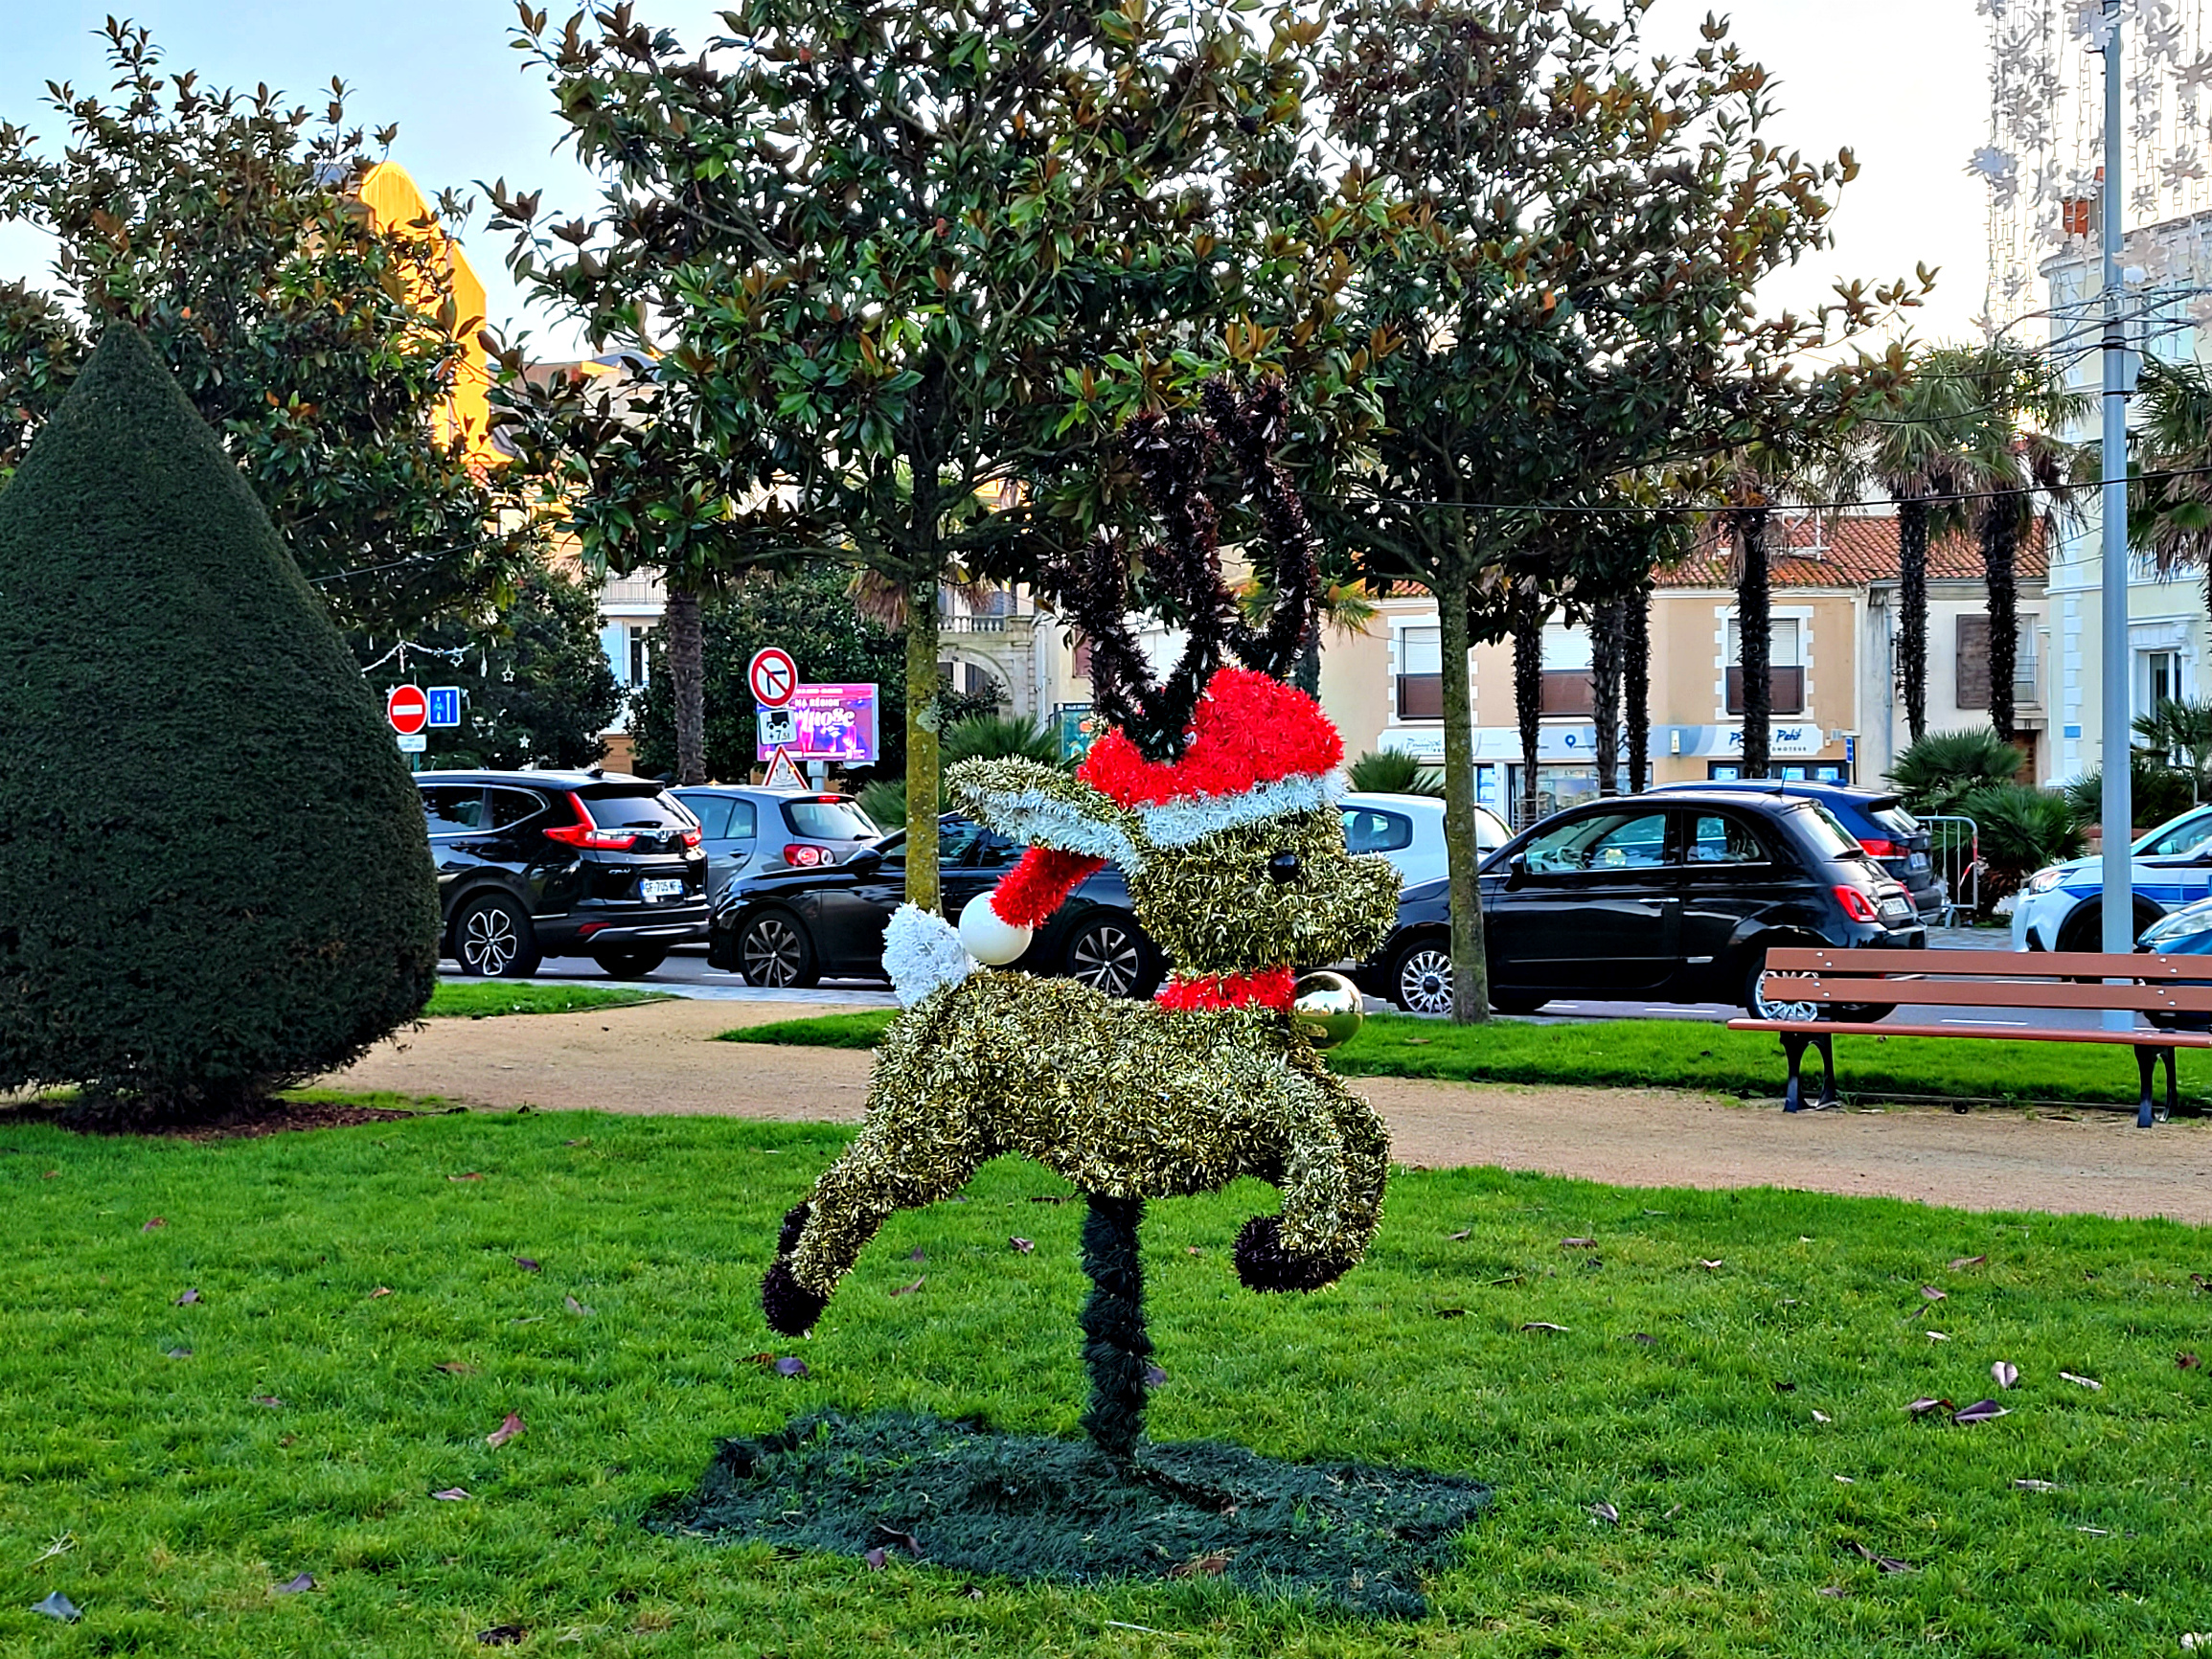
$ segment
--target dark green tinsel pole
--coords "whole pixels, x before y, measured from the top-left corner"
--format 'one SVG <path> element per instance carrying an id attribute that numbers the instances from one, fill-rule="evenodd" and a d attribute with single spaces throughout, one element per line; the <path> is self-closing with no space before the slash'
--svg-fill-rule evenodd
<path id="1" fill-rule="evenodd" d="M 1131 1463 L 1142 1435 L 1147 1373 L 1152 1350 L 1144 1326 L 1138 1234 L 1144 1208 L 1142 1200 L 1112 1198 L 1091 1193 L 1082 1238 L 1083 1268 L 1094 1284 L 1081 1317 L 1085 1335 L 1084 1356 L 1092 1383 L 1091 1398 L 1082 1423 L 1096 1445 L 1118 1464 Z"/>

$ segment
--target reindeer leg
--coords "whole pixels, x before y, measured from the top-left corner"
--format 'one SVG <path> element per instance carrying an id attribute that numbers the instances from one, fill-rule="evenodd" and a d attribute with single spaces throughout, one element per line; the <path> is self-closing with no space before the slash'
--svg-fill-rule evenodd
<path id="1" fill-rule="evenodd" d="M 847 1151 L 818 1179 L 809 1199 L 786 1215 L 775 1258 L 763 1281 L 762 1304 L 770 1327 L 785 1335 L 802 1335 L 812 1329 L 838 1283 L 890 1215 L 925 1206 L 954 1193 L 998 1148 L 972 1130 L 962 1115 L 938 1111 L 935 1102 L 923 1102 L 894 1112 L 878 1107 Z"/>
<path id="2" fill-rule="evenodd" d="M 1381 1197 L 1388 1171 L 1389 1144 L 1386 1127 L 1365 1102 L 1334 1081 L 1299 1079 L 1304 1103 L 1283 1155 L 1282 1214 L 1253 1217 L 1240 1233 L 1234 1254 L 1241 1281 L 1254 1291 L 1314 1290 L 1333 1283 L 1361 1258 L 1380 1226 Z"/>

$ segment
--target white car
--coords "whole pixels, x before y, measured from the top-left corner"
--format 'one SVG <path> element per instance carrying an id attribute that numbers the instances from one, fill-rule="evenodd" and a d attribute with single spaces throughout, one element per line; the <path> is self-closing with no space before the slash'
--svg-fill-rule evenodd
<path id="1" fill-rule="evenodd" d="M 2136 936 L 2166 914 L 2212 897 L 2212 806 L 2201 806 L 2179 815 L 2136 840 L 2132 847 L 2132 931 Z M 2016 950 L 2095 951 L 2102 949 L 2102 856 L 2078 858 L 2039 870 L 2023 884 L 2012 919 L 2013 946 Z"/>
<path id="2" fill-rule="evenodd" d="M 1434 797 L 1405 794 L 1353 792 L 1340 799 L 1347 848 L 1352 853 L 1380 853 L 1388 857 L 1399 871 L 1402 887 L 1447 875 L 1448 856 L 1444 833 L 1444 801 Z M 1511 831 L 1495 814 L 1475 806 L 1475 839 L 1479 856 L 1485 858 L 1511 838 Z"/>

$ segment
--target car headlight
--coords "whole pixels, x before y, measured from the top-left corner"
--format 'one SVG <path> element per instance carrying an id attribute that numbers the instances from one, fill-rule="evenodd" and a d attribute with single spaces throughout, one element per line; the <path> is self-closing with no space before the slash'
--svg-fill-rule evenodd
<path id="1" fill-rule="evenodd" d="M 2055 866 L 2039 871 L 2031 875 L 2025 885 L 2025 891 L 2030 895 L 2040 895 L 2049 892 L 2059 885 L 2063 877 L 2063 872 Z"/>
<path id="2" fill-rule="evenodd" d="M 2212 932 L 2212 914 L 2194 914 L 2183 912 L 2161 919 L 2147 928 L 2139 937 L 2140 943 L 2150 946 L 2166 945 Z"/>

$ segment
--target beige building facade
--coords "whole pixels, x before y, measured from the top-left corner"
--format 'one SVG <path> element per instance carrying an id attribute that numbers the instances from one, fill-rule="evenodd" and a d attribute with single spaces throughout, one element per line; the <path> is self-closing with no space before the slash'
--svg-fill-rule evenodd
<path id="1" fill-rule="evenodd" d="M 1830 520 L 1778 515 L 1771 529 L 1772 775 L 1786 778 L 1877 784 L 1908 741 L 1896 671 L 1896 531 L 1891 516 Z M 1740 776 L 1742 739 L 1741 631 L 1726 554 L 1711 546 L 1655 581 L 1650 617 L 1649 784 Z M 1348 754 L 1390 748 L 1440 762 L 1443 753 L 1441 645 L 1435 604 L 1425 595 L 1383 598 L 1364 633 L 1327 640 L 1322 662 L 1322 701 L 1344 734 Z M 1938 732 L 1987 723 L 1987 604 L 1975 548 L 1955 538 L 1930 550 L 1927 729 Z M 1555 623 L 1543 634 L 1543 707 L 1535 796 L 1544 813 L 1599 793 L 1587 629 Z M 1510 819 L 1523 792 L 1510 643 L 1476 646 L 1468 664 L 1473 720 L 1476 800 Z M 2018 723 L 2032 761 L 2043 752 L 2042 667 L 2048 655 L 2040 538 L 2020 558 L 2020 666 L 2015 690 Z"/>

